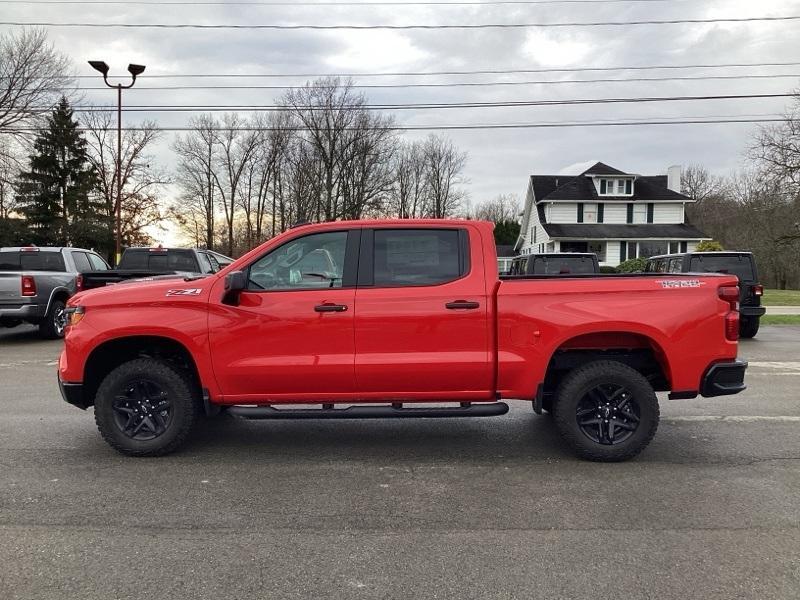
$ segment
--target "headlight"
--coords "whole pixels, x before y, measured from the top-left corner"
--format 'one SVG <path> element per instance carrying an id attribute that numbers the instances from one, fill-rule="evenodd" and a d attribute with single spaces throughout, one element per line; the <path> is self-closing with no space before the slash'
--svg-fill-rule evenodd
<path id="1" fill-rule="evenodd" d="M 72 326 L 76 326 L 83 318 L 85 314 L 85 308 L 82 306 L 75 307 L 66 308 L 65 312 L 68 318 L 68 325 Z"/>

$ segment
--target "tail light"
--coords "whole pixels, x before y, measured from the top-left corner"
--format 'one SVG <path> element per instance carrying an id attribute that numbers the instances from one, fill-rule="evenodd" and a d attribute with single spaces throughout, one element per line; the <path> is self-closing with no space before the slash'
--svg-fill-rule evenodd
<path id="1" fill-rule="evenodd" d="M 84 283 L 83 276 L 79 274 L 76 277 L 76 292 L 81 292 L 84 288 Z"/>
<path id="2" fill-rule="evenodd" d="M 761 285 L 753 285 L 755 286 L 751 286 L 751 291 L 752 295 L 756 297 L 760 297 L 763 296 L 763 286 Z"/>
<path id="3" fill-rule="evenodd" d="M 727 340 L 732 341 L 737 341 L 739 337 L 739 290 L 738 286 L 726 286 L 718 288 L 718 294 L 721 299 L 729 303 L 729 311 L 725 316 L 725 335 Z"/>
<path id="4" fill-rule="evenodd" d="M 35 280 L 33 276 L 27 275 L 23 275 L 21 279 L 21 295 L 24 297 L 31 297 L 37 295 L 37 290 Z"/>

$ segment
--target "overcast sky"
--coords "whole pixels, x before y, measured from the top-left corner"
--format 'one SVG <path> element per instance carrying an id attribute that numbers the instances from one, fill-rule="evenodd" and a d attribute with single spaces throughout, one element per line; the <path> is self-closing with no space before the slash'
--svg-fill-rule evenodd
<path id="1" fill-rule="evenodd" d="M 124 74 L 127 63 L 147 64 L 147 72 L 134 89 L 125 93 L 125 104 L 177 104 L 182 105 L 271 104 L 280 90 L 153 90 L 148 85 L 213 84 L 303 84 L 304 78 L 237 80 L 148 79 L 146 75 L 260 73 L 376 72 L 597 67 L 772 62 L 800 62 L 800 21 L 784 22 L 540 29 L 316 31 L 230 30 L 78 29 L 49 28 L 49 35 L 58 48 L 73 58 L 79 75 L 94 75 L 86 60 L 105 60 L 115 73 Z M 3 21 L 270 24 L 450 24 L 613 21 L 800 15 L 800 0 L 666 0 L 641 2 L 597 2 L 504 6 L 285 6 L 63 5 L 0 5 Z M 626 171 L 643 174 L 665 173 L 667 165 L 699 163 L 722 175 L 740 166 L 754 125 L 718 124 L 589 128 L 456 131 L 446 133 L 470 156 L 466 173 L 473 203 L 503 193 L 523 194 L 529 174 L 574 173 L 584 164 L 598 159 Z M 430 77 L 356 77 L 356 84 L 550 80 L 703 75 L 788 74 L 785 78 L 539 85 L 364 90 L 372 103 L 440 102 L 563 99 L 613 97 L 783 93 L 799 88 L 800 65 L 782 67 L 671 71 L 637 71 Z M 398 125 L 547 122 L 777 114 L 786 110 L 789 98 L 666 103 L 403 111 L 396 113 Z M 124 119 L 129 125 L 146 116 L 165 126 L 184 125 L 192 114 L 130 113 Z M 85 91 L 87 103 L 114 103 L 112 90 Z M 168 133 L 157 150 L 158 161 L 172 167 Z M 81 86 L 97 86 L 99 79 L 80 80 Z"/>

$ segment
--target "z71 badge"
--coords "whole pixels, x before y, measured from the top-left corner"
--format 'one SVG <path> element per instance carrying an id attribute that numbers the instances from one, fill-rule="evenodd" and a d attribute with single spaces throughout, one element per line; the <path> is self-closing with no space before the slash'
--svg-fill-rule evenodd
<path id="1" fill-rule="evenodd" d="M 699 280 L 658 280 L 658 281 L 664 289 L 691 288 L 698 288 L 706 284 L 706 282 Z"/>
<path id="2" fill-rule="evenodd" d="M 200 295 L 202 289 L 198 288 L 188 288 L 184 289 L 171 289 L 166 292 L 166 296 L 195 296 Z"/>

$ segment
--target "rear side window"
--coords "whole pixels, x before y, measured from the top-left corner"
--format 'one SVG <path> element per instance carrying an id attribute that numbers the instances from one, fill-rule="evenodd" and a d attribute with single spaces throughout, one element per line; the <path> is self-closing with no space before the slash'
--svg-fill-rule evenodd
<path id="1" fill-rule="evenodd" d="M 460 248 L 460 238 L 459 231 L 454 229 L 441 230 L 433 229 L 410 229 L 394 230 L 376 229 L 374 233 L 374 286 L 413 286 L 434 285 L 456 280 L 466 273 L 466 261 Z"/>
<path id="2" fill-rule="evenodd" d="M 690 266 L 690 272 L 707 273 L 722 273 L 735 275 L 742 281 L 755 281 L 754 271 L 750 255 L 723 255 L 719 256 L 709 255 L 696 255 L 691 257 Z"/>
<path id="3" fill-rule="evenodd" d="M 0 271 L 49 271 L 62 272 L 66 271 L 65 264 L 61 252 L 49 252 L 35 251 L 31 252 L 9 251 L 0 252 Z"/>
<path id="4" fill-rule="evenodd" d="M 93 270 L 91 264 L 87 255 L 83 252 L 72 252 L 72 257 L 75 263 L 76 269 L 78 273 L 84 273 Z"/>
<path id="5" fill-rule="evenodd" d="M 595 272 L 594 262 L 591 258 L 585 257 L 536 257 L 534 261 L 534 274 L 591 274 Z"/>

